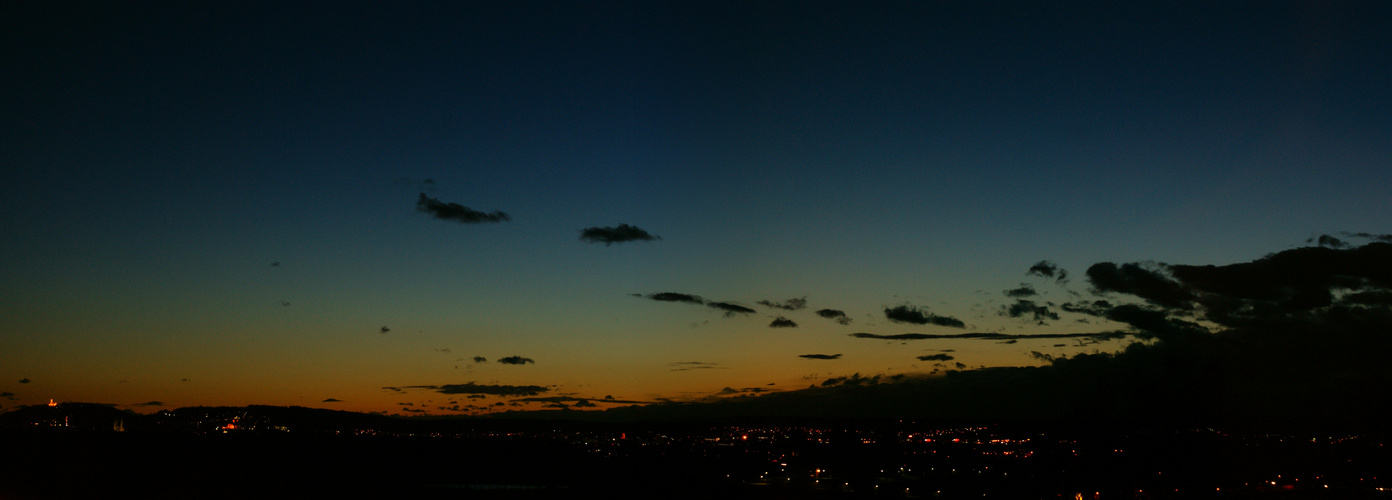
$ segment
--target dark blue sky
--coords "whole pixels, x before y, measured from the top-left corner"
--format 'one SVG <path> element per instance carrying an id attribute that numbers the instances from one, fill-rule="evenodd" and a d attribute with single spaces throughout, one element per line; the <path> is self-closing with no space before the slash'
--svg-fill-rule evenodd
<path id="1" fill-rule="evenodd" d="M 1252 260 L 1327 231 L 1389 231 L 1386 186 L 1392 185 L 1392 8 L 1381 2 L 1237 2 L 1220 6 L 1116 3 L 838 2 L 264 3 L 230 5 L 45 3 L 11 7 L 3 22 L 2 162 L 10 174 L 0 190 L 4 313 L 20 332 L 0 340 L 0 375 L 55 384 L 24 397 L 205 403 L 301 403 L 335 397 L 364 410 L 386 407 L 380 387 L 446 383 L 539 384 L 576 394 L 641 399 L 693 397 L 726 387 L 792 385 L 818 376 L 926 371 L 920 346 L 867 345 L 846 332 L 903 333 L 880 312 L 904 303 L 965 320 L 972 331 L 1104 329 L 1063 320 L 1040 326 L 998 314 L 1002 289 L 1020 286 L 1030 265 L 1046 258 L 1078 273 L 1100 260 L 1222 264 Z M 510 214 L 509 223 L 457 225 L 415 211 L 421 191 L 443 202 Z M 758 309 L 740 318 L 631 297 L 663 292 L 688 293 Z M 1030 364 L 1029 347 L 968 344 L 957 357 L 972 366 Z M 633 224 L 663 239 L 605 245 L 579 242 L 580 229 Z M 755 303 L 804 296 L 810 304 L 794 333 L 766 328 L 776 312 Z M 534 357 L 525 367 L 456 362 L 463 355 Z M 1035 283 L 1062 302 L 1088 289 L 1079 279 L 1069 287 Z M 856 322 L 843 326 L 809 314 L 820 307 L 845 310 Z M 798 359 L 806 353 L 846 353 L 832 362 Z M 719 367 L 694 373 L 671 368 L 690 361 Z M 262 397 L 250 380 L 286 386 Z"/>

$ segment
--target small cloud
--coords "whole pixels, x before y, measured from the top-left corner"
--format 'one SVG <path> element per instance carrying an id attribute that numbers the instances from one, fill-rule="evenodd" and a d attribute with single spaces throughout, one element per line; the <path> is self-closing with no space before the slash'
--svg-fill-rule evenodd
<path id="1" fill-rule="evenodd" d="M 497 362 L 502 364 L 519 365 L 523 365 L 535 362 L 532 359 L 519 356 L 510 356 L 508 357 L 499 358 Z"/>
<path id="2" fill-rule="evenodd" d="M 782 316 L 779 316 L 770 323 L 769 327 L 774 328 L 794 328 L 798 326 L 797 323 L 792 320 L 786 318 Z"/>
<path id="3" fill-rule="evenodd" d="M 693 295 L 687 294 L 668 292 L 650 294 L 644 297 L 655 301 L 680 302 L 696 304 L 700 305 L 706 303 L 701 297 Z"/>
<path id="4" fill-rule="evenodd" d="M 707 306 L 725 311 L 725 316 L 730 317 L 736 314 L 750 314 L 757 311 L 746 307 L 731 303 L 723 302 L 711 302 L 706 304 Z"/>
<path id="5" fill-rule="evenodd" d="M 826 355 L 828 354 L 805 354 L 797 356 L 806 359 L 831 360 L 838 359 L 843 355 L 842 354 Z"/>
<path id="6" fill-rule="evenodd" d="M 389 387 L 382 387 L 382 389 L 397 392 L 403 392 L 401 388 L 387 386 Z"/>
<path id="7" fill-rule="evenodd" d="M 429 214 L 438 219 L 455 221 L 463 224 L 510 221 L 510 216 L 504 212 L 498 211 L 487 213 L 473 210 L 467 207 L 454 203 L 446 203 L 429 197 L 424 193 L 420 193 L 416 207 L 418 211 Z"/>
<path id="8" fill-rule="evenodd" d="M 823 309 L 816 311 L 816 314 L 821 317 L 833 320 L 843 325 L 849 325 L 852 321 L 844 311 L 832 309 Z"/>
<path id="9" fill-rule="evenodd" d="M 616 227 L 590 227 L 582 229 L 579 239 L 590 243 L 603 243 L 607 246 L 612 244 L 633 241 L 645 241 L 660 240 L 661 238 L 635 226 L 625 224 L 621 224 Z"/>
<path id="10" fill-rule="evenodd" d="M 472 358 L 473 363 L 484 363 L 488 362 L 487 358 L 485 357 L 480 356 L 476 356 Z"/>
<path id="11" fill-rule="evenodd" d="M 179 380 L 182 382 L 188 382 L 191 380 L 187 378 L 183 378 Z"/>
<path id="12" fill-rule="evenodd" d="M 589 401 L 584 399 L 580 399 L 575 402 L 573 406 L 578 408 L 585 407 L 596 407 L 599 406 Z"/>
<path id="13" fill-rule="evenodd" d="M 1055 279 L 1056 282 L 1063 283 L 1067 281 L 1068 272 L 1052 262 L 1044 260 L 1038 262 L 1029 268 L 1026 274 Z"/>
<path id="14" fill-rule="evenodd" d="M 700 369 L 714 369 L 718 367 L 718 363 L 693 361 L 687 362 L 676 362 L 668 363 L 668 367 L 674 367 L 669 371 L 684 371 Z"/>
<path id="15" fill-rule="evenodd" d="M 1013 318 L 1020 318 L 1028 315 L 1032 316 L 1032 319 L 1042 324 L 1045 319 L 1054 320 L 1059 320 L 1058 314 L 1050 310 L 1047 306 L 1037 305 L 1034 301 L 1019 299 L 1013 304 L 1001 307 L 1001 314 Z"/>
<path id="16" fill-rule="evenodd" d="M 380 329 L 380 334 L 385 334 L 392 330 L 386 326 L 382 326 Z"/>
<path id="17" fill-rule="evenodd" d="M 278 261 L 270 263 L 270 266 L 275 267 L 280 267 L 281 263 Z"/>
<path id="18" fill-rule="evenodd" d="M 885 317 L 891 321 L 923 325 L 930 324 L 941 326 L 959 328 L 965 328 L 965 323 L 956 318 L 929 313 L 927 309 L 910 305 L 902 305 L 884 309 Z"/>
<path id="19" fill-rule="evenodd" d="M 341 400 L 333 398 L 328 398 L 320 402 L 325 403 L 331 403 L 342 402 Z"/>
<path id="20" fill-rule="evenodd" d="M 1318 236 L 1317 241 L 1318 246 L 1323 247 L 1339 249 L 1348 248 L 1350 245 L 1346 242 L 1342 240 L 1326 234 Z"/>
<path id="21" fill-rule="evenodd" d="M 159 401 L 148 401 L 150 402 L 139 403 L 130 406 L 141 407 L 164 406 L 164 403 Z M 4 394 L 0 394 L 1 397 Z"/>
<path id="22" fill-rule="evenodd" d="M 791 311 L 799 310 L 805 308 L 807 301 L 805 296 L 800 298 L 792 298 L 782 302 L 775 302 L 767 300 L 758 301 L 757 303 L 771 308 L 780 309 Z"/>
<path id="23" fill-rule="evenodd" d="M 1022 283 L 1019 288 L 1005 290 L 1004 293 L 1007 297 L 1014 298 L 1019 298 L 1037 295 L 1037 293 L 1033 287 L 1026 283 Z"/>
<path id="24" fill-rule="evenodd" d="M 27 378 L 23 378 L 18 381 L 21 384 L 27 384 L 31 382 L 31 380 Z"/>
<path id="25" fill-rule="evenodd" d="M 953 356 L 946 354 L 935 354 L 931 355 L 918 356 L 917 359 L 921 361 L 949 361 L 955 359 Z"/>

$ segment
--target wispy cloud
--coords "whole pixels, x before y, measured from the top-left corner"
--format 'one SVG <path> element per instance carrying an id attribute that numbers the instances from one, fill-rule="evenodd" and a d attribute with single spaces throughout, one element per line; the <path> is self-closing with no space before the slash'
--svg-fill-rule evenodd
<path id="1" fill-rule="evenodd" d="M 723 310 L 727 317 L 733 316 L 736 314 L 751 314 L 757 311 L 750 308 L 727 302 L 710 302 L 706 304 L 709 307 Z"/>
<path id="2" fill-rule="evenodd" d="M 830 355 L 826 354 L 804 354 L 797 357 L 807 359 L 828 360 L 832 360 L 839 359 L 843 354 L 834 354 Z"/>
<path id="3" fill-rule="evenodd" d="M 806 307 L 807 303 L 806 296 L 798 298 L 792 298 L 781 302 L 777 302 L 768 300 L 761 300 L 756 303 L 775 309 L 780 309 L 790 311 L 800 310 Z"/>
<path id="4" fill-rule="evenodd" d="M 466 224 L 509 221 L 511 216 L 501 211 L 485 212 L 477 211 L 455 203 L 446 203 L 430 197 L 424 193 L 420 193 L 416 206 L 417 210 L 428 214 L 437 219 L 453 221 Z"/>
<path id="5" fill-rule="evenodd" d="M 522 365 L 534 363 L 533 359 L 514 355 L 497 359 L 497 362 L 502 364 L 517 365 Z"/>

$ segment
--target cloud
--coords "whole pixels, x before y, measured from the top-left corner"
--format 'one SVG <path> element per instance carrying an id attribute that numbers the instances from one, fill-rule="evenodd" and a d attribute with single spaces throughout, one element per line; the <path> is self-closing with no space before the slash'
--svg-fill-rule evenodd
<path id="1" fill-rule="evenodd" d="M 332 403 L 341 402 L 343 401 L 335 398 L 327 398 L 320 402 L 325 403 Z"/>
<path id="2" fill-rule="evenodd" d="M 946 354 L 934 354 L 930 355 L 917 356 L 917 359 L 921 361 L 949 361 L 955 359 L 953 356 Z"/>
<path id="3" fill-rule="evenodd" d="M 1113 339 L 1131 336 L 1150 337 L 1110 353 L 1034 354 L 1045 365 L 968 369 L 965 363 L 946 361 L 961 371 L 907 376 L 899 380 L 859 376 L 827 378 L 822 386 L 700 405 L 661 404 L 608 410 L 636 419 L 667 415 L 697 418 L 815 414 L 830 417 L 957 418 L 961 419 L 1044 418 L 1068 421 L 1181 423 L 1215 422 L 1239 428 L 1249 423 L 1315 423 L 1321 427 L 1383 429 L 1392 415 L 1392 365 L 1385 360 L 1392 346 L 1392 243 L 1376 241 L 1357 247 L 1310 246 L 1282 251 L 1246 262 L 1222 265 L 1133 265 L 1110 264 L 1100 287 L 1118 295 L 1107 300 L 1060 305 L 1063 310 L 1126 324 L 1129 330 L 1088 333 L 1019 335 L 992 333 L 878 335 L 858 332 L 851 337 L 893 340 L 942 339 Z"/>
<path id="4" fill-rule="evenodd" d="M 718 363 L 693 361 L 686 362 L 676 362 L 668 363 L 668 367 L 674 367 L 669 371 L 684 371 L 700 369 L 714 369 L 718 367 Z"/>
<path id="5" fill-rule="evenodd" d="M 487 213 L 473 210 L 467 207 L 454 203 L 446 203 L 429 197 L 424 193 L 420 193 L 416 206 L 417 211 L 429 214 L 438 219 L 454 221 L 465 224 L 510 221 L 510 216 L 504 212 L 498 211 Z"/>
<path id="6" fill-rule="evenodd" d="M 832 309 L 821 309 L 815 312 L 816 314 L 821 317 L 833 320 L 843 325 L 847 325 L 851 323 L 851 320 L 844 311 Z"/>
<path id="7" fill-rule="evenodd" d="M 725 316 L 730 317 L 736 314 L 750 314 L 757 311 L 746 307 L 731 303 L 723 302 L 708 302 L 707 306 L 725 311 Z"/>
<path id="8" fill-rule="evenodd" d="M 523 386 L 503 385 L 486 385 L 470 382 L 463 384 L 453 384 L 438 386 L 410 386 L 413 387 L 430 389 L 442 394 L 478 394 L 504 396 L 534 396 L 549 391 L 547 387 L 532 385 Z"/>
<path id="9" fill-rule="evenodd" d="M 388 333 L 390 330 L 391 332 L 390 328 L 386 327 L 387 326 L 382 326 L 379 333 L 384 334 Z"/>
<path id="10" fill-rule="evenodd" d="M 1376 234 L 1364 232 L 1340 232 L 1345 237 L 1365 239 L 1387 243 L 1392 243 L 1392 234 Z"/>
<path id="11" fill-rule="evenodd" d="M 839 359 L 843 354 L 826 355 L 828 354 L 804 354 L 797 357 L 808 359 L 829 360 Z"/>
<path id="12" fill-rule="evenodd" d="M 922 325 L 929 324 L 948 327 L 965 328 L 965 324 L 961 320 L 947 316 L 941 316 L 929 313 L 927 309 L 908 305 L 902 305 L 891 308 L 886 308 L 884 312 L 887 319 L 896 322 Z"/>
<path id="13" fill-rule="evenodd" d="M 573 403 L 573 406 L 580 407 L 594 407 L 598 406 L 592 401 L 615 404 L 647 404 L 652 403 L 647 401 L 637 401 L 616 399 L 611 396 L 608 396 L 602 399 L 588 398 L 584 398 L 572 396 L 548 396 L 546 397 L 530 397 L 514 399 L 511 401 L 519 402 Z"/>
<path id="14" fill-rule="evenodd" d="M 1085 314 L 1092 316 L 1102 317 L 1114 306 L 1106 300 L 1097 300 L 1091 302 L 1081 301 L 1070 303 L 1064 303 L 1060 305 L 1061 309 L 1067 312 Z"/>
<path id="15" fill-rule="evenodd" d="M 518 365 L 523 365 L 531 363 L 535 363 L 533 359 L 513 355 L 515 356 L 512 356 L 500 358 L 496 361 L 501 364 Z"/>
<path id="16" fill-rule="evenodd" d="M 705 301 L 701 297 L 694 295 L 670 292 L 663 292 L 650 294 L 642 297 L 657 301 L 674 302 L 681 302 L 702 305 Z"/>
<path id="17" fill-rule="evenodd" d="M 1030 285 L 1023 282 L 1019 288 L 1005 290 L 1004 293 L 1007 297 L 1016 298 L 1028 297 L 1037 295 L 1037 291 Z"/>
<path id="18" fill-rule="evenodd" d="M 1026 274 L 1055 279 L 1056 282 L 1063 283 L 1067 281 L 1068 272 L 1050 261 L 1043 260 L 1038 262 L 1029 268 Z"/>
<path id="19" fill-rule="evenodd" d="M 484 363 L 488 362 L 488 358 L 481 356 L 476 356 L 472 358 L 473 363 Z"/>
<path id="20" fill-rule="evenodd" d="M 11 392 L 0 392 L 0 397 L 6 398 L 10 400 L 15 400 L 15 394 Z"/>
<path id="21" fill-rule="evenodd" d="M 790 319 L 786 318 L 782 316 L 779 316 L 770 323 L 769 327 L 774 328 L 789 328 L 798 327 L 797 323 Z"/>
<path id="22" fill-rule="evenodd" d="M 1089 267 L 1086 274 L 1096 293 L 1114 292 L 1136 296 L 1158 305 L 1170 308 L 1187 308 L 1195 296 L 1165 274 L 1166 266 L 1149 264 L 1127 263 L 1120 266 L 1109 262 L 1100 262 Z"/>
<path id="23" fill-rule="evenodd" d="M 1001 314 L 1014 318 L 1020 318 L 1029 315 L 1033 320 L 1043 324 L 1045 319 L 1054 320 L 1059 320 L 1058 314 L 1049 310 L 1047 306 L 1037 305 L 1034 301 L 1020 299 L 1008 306 L 1002 306 Z"/>
<path id="24" fill-rule="evenodd" d="M 772 308 L 793 311 L 805 308 L 807 303 L 806 296 L 799 298 L 792 298 L 782 302 L 775 302 L 767 300 L 761 300 L 756 303 Z"/>
<path id="25" fill-rule="evenodd" d="M 147 401 L 149 402 L 139 403 L 130 406 L 141 407 L 164 406 L 164 403 L 159 401 Z"/>
<path id="26" fill-rule="evenodd" d="M 608 246 L 612 244 L 633 241 L 646 241 L 661 240 L 661 238 L 635 226 L 620 223 L 617 227 L 590 227 L 581 229 L 579 239 L 591 243 L 603 243 Z"/>
<path id="27" fill-rule="evenodd" d="M 386 387 L 382 387 L 382 389 L 397 392 L 403 392 L 402 388 L 388 386 Z"/>
<path id="28" fill-rule="evenodd" d="M 23 378 L 18 381 L 21 384 L 27 384 L 31 382 L 31 380 L 27 378 Z"/>
<path id="29" fill-rule="evenodd" d="M 854 338 L 878 339 L 887 340 L 915 340 L 938 339 L 972 339 L 995 340 L 1022 339 L 1090 338 L 1099 339 L 1121 338 L 1132 335 L 1126 332 L 1067 333 L 1057 334 L 1012 334 L 979 332 L 977 333 L 947 334 L 931 334 L 911 333 L 887 335 L 882 335 L 867 333 L 853 333 L 848 335 Z"/>

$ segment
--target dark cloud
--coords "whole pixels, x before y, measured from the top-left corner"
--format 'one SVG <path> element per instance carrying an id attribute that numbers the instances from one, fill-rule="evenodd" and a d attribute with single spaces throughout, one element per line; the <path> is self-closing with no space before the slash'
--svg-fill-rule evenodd
<path id="1" fill-rule="evenodd" d="M 384 334 L 388 333 L 390 330 L 391 329 L 385 326 L 382 326 L 380 329 L 379 333 Z"/>
<path id="2" fill-rule="evenodd" d="M 535 362 L 532 359 L 514 355 L 514 356 L 500 358 L 496 361 L 502 364 L 519 365 L 523 365 Z"/>
<path id="3" fill-rule="evenodd" d="M 572 406 L 581 407 L 595 407 L 594 398 L 584 398 L 572 396 L 549 396 L 547 397 L 532 397 L 513 399 L 514 402 L 542 402 L 553 403 L 557 402 L 568 403 L 572 403 Z M 646 404 L 651 403 L 646 401 L 639 401 L 623 400 L 615 399 L 611 395 L 597 401 L 605 403 L 620 404 Z"/>
<path id="4" fill-rule="evenodd" d="M 1326 234 L 1327 235 L 1321 235 L 1316 239 L 1318 246 L 1333 248 L 1346 248 L 1350 246 L 1347 242 Z"/>
<path id="5" fill-rule="evenodd" d="M 882 375 L 876 375 L 872 377 L 862 377 L 858 372 L 850 376 L 835 377 L 824 380 L 821 384 L 822 387 L 841 386 L 859 386 L 876 385 L 880 383 Z"/>
<path id="6" fill-rule="evenodd" d="M 1068 274 L 1066 270 L 1060 268 L 1052 262 L 1045 260 L 1036 263 L 1028 269 L 1027 274 L 1035 275 L 1046 278 L 1051 278 L 1061 283 L 1066 282 Z"/>
<path id="7" fill-rule="evenodd" d="M 1030 354 L 1044 366 L 968 369 L 964 363 L 950 363 L 960 371 L 906 378 L 894 383 L 858 376 L 829 378 L 819 387 L 724 401 L 717 405 L 655 405 L 615 409 L 629 415 L 654 415 L 661 411 L 704 416 L 766 415 L 883 416 L 918 418 L 1052 418 L 1077 421 L 1178 423 L 1217 422 L 1239 427 L 1252 423 L 1307 423 L 1330 428 L 1353 427 L 1384 429 L 1392 416 L 1392 364 L 1386 360 L 1392 344 L 1392 245 L 1375 241 L 1359 247 L 1337 248 L 1314 246 L 1286 250 L 1247 262 L 1223 265 L 1168 265 L 1161 268 L 1135 267 L 1142 271 L 1164 270 L 1155 276 L 1130 279 L 1118 264 L 1106 272 L 1124 277 L 1109 289 L 1120 295 L 1112 300 L 1066 304 L 1064 310 L 1127 324 L 1129 331 L 1076 334 L 1013 335 L 998 333 L 877 335 L 863 332 L 852 337 L 894 340 L 961 338 L 1004 340 L 1019 339 L 1075 338 L 1081 342 L 1131 336 L 1150 337 L 1111 353 Z"/>
<path id="8" fill-rule="evenodd" d="M 31 380 L 27 378 L 23 378 L 18 381 L 21 384 L 27 384 L 31 382 Z"/>
<path id="9" fill-rule="evenodd" d="M 475 363 L 484 363 L 488 362 L 488 358 L 480 356 L 476 356 L 471 359 Z"/>
<path id="10" fill-rule="evenodd" d="M 327 398 L 320 402 L 325 403 L 332 403 L 341 402 L 343 401 L 335 398 Z"/>
<path id="11" fill-rule="evenodd" d="M 816 314 L 824 318 L 831 319 L 843 325 L 847 325 L 851 323 L 851 320 L 844 311 L 832 309 L 823 309 L 816 311 Z"/>
<path id="12" fill-rule="evenodd" d="M 533 385 L 525 386 L 499 385 L 483 385 L 470 382 L 463 384 L 454 384 L 438 386 L 412 386 L 431 389 L 443 394 L 478 394 L 504 396 L 534 396 L 549 391 L 547 387 Z"/>
<path id="13" fill-rule="evenodd" d="M 891 340 L 959 339 L 1007 340 L 1012 339 L 1046 339 L 1069 338 L 1090 338 L 1101 339 L 1120 338 L 1132 335 L 1126 332 L 1073 333 L 1055 334 L 1013 334 L 980 332 L 978 333 L 948 334 L 927 334 L 913 333 L 886 335 L 882 335 L 867 333 L 853 333 L 848 335 L 855 338 Z"/>
<path id="14" fill-rule="evenodd" d="M 382 387 L 382 389 L 397 392 L 402 392 L 404 391 L 400 388 L 387 386 L 389 387 Z"/>
<path id="15" fill-rule="evenodd" d="M 15 400 L 15 394 L 11 392 L 0 392 L 0 397 L 6 398 L 10 400 Z"/>
<path id="16" fill-rule="evenodd" d="M 454 221 L 467 224 L 476 223 L 510 221 L 510 216 L 504 212 L 498 211 L 487 213 L 473 210 L 467 207 L 454 203 L 446 203 L 429 197 L 424 193 L 420 193 L 416 207 L 419 212 L 427 213 L 438 219 Z"/>
<path id="17" fill-rule="evenodd" d="M 1020 299 L 1008 306 L 1002 306 L 1001 310 L 1001 314 L 1013 318 L 1029 317 L 1043 325 L 1044 320 L 1059 320 L 1058 314 L 1049 310 L 1047 306 L 1039 305 L 1032 301 Z"/>
<path id="18" fill-rule="evenodd" d="M 922 325 L 929 324 L 940 326 L 959 328 L 965 328 L 965 324 L 961 320 L 947 316 L 941 316 L 930 313 L 927 309 L 910 305 L 901 305 L 891 308 L 886 308 L 884 312 L 887 319 L 896 322 Z"/>
<path id="19" fill-rule="evenodd" d="M 1072 303 L 1064 303 L 1060 305 L 1061 309 L 1067 312 L 1083 314 L 1100 317 L 1104 316 L 1114 306 L 1106 300 L 1097 300 L 1092 302 L 1080 301 Z"/>
<path id="20" fill-rule="evenodd" d="M 1036 295 L 1038 294 L 1031 285 L 1023 283 L 1019 288 L 1005 290 L 1004 293 L 1007 297 L 1016 298 L 1028 297 Z"/>
<path id="21" fill-rule="evenodd" d="M 1365 239 L 1387 243 L 1392 243 L 1392 234 L 1376 234 L 1364 232 L 1342 232 L 1341 234 L 1346 237 Z"/>
<path id="22" fill-rule="evenodd" d="M 688 362 L 673 362 L 668 364 L 669 367 L 674 367 L 669 371 L 683 371 L 701 369 L 713 369 L 718 367 L 718 363 L 703 362 L 695 361 L 690 361 Z"/>
<path id="23" fill-rule="evenodd" d="M 130 406 L 139 407 L 164 406 L 164 403 L 159 401 L 147 401 L 149 402 L 139 403 Z M 0 394 L 1 397 L 4 394 Z"/>
<path id="24" fill-rule="evenodd" d="M 590 227 L 580 230 L 579 239 L 590 243 L 603 243 L 607 246 L 612 244 L 633 241 L 645 241 L 660 240 L 661 238 L 635 226 L 620 223 L 617 227 Z"/>
<path id="25" fill-rule="evenodd" d="M 782 302 L 775 302 L 767 300 L 761 300 L 756 303 L 772 308 L 792 311 L 799 310 L 805 308 L 807 303 L 806 296 L 799 298 L 792 298 Z"/>
<path id="26" fill-rule="evenodd" d="M 1169 308 L 1188 308 L 1194 297 L 1189 291 L 1165 274 L 1166 269 L 1163 265 L 1134 263 L 1127 263 L 1120 266 L 1109 262 L 1093 264 L 1085 273 L 1092 284 L 1095 292 L 1101 293 L 1114 292 L 1136 296 L 1158 305 Z"/>
<path id="27" fill-rule="evenodd" d="M 726 302 L 710 302 L 705 305 L 713 308 L 720 309 L 724 311 L 725 316 L 730 317 L 736 314 L 750 314 L 756 312 L 755 310 L 735 304 Z"/>
<path id="28" fill-rule="evenodd" d="M 828 354 L 804 354 L 797 357 L 808 359 L 829 360 L 839 359 L 843 354 L 826 355 Z"/>
<path id="29" fill-rule="evenodd" d="M 655 293 L 644 296 L 646 298 L 658 301 L 691 303 L 700 305 L 705 303 L 704 299 L 696 295 L 668 292 Z"/>
<path id="30" fill-rule="evenodd" d="M 782 316 L 779 316 L 770 323 L 769 327 L 774 328 L 787 328 L 798 327 L 797 323 L 790 319 L 786 318 Z"/>
<path id="31" fill-rule="evenodd" d="M 955 359 L 953 356 L 946 354 L 934 354 L 930 355 L 917 356 L 917 359 L 921 361 L 949 361 Z"/>

